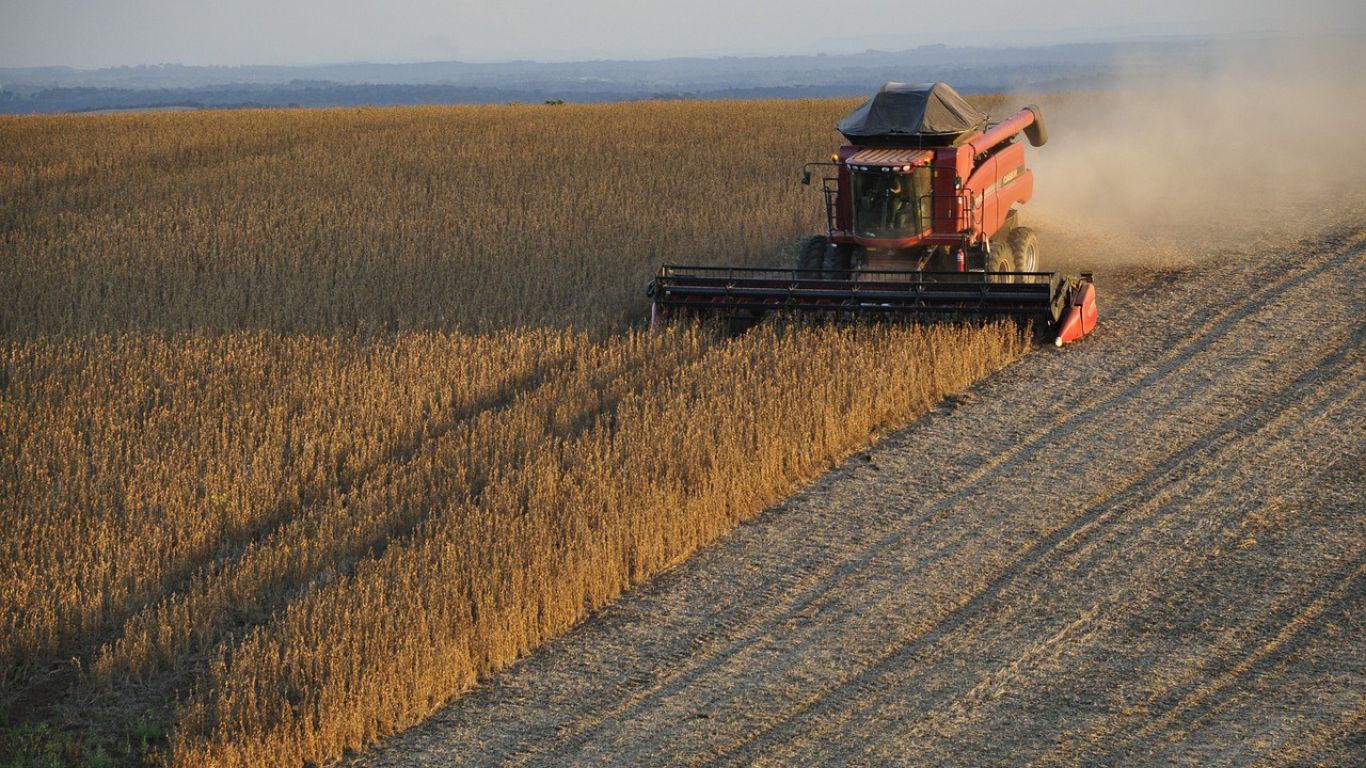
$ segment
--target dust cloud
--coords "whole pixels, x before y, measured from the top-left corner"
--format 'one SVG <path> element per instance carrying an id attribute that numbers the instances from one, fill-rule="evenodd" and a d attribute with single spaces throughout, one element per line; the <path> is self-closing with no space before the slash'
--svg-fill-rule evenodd
<path id="1" fill-rule="evenodd" d="M 1102 268 L 1122 265 L 1185 267 L 1223 251 L 1274 241 L 1288 244 L 1337 224 L 1366 221 L 1366 42 L 1359 38 L 1281 43 L 1253 51 L 1246 46 L 1214 55 L 1195 72 L 1154 76 L 1151 64 L 1127 66 L 1114 86 L 1098 92 L 1073 92 L 1039 97 L 1051 136 L 1049 144 L 1031 153 L 1030 162 L 1036 173 L 1036 192 L 1025 214 L 1039 231 L 1055 268 Z"/>

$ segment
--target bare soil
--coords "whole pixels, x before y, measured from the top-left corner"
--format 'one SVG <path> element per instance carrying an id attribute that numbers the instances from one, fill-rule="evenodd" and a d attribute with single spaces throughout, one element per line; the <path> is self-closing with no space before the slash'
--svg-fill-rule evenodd
<path id="1" fill-rule="evenodd" d="M 1358 765 L 1366 763 L 1366 387 L 1366 230 L 1353 223 L 1292 244 L 1264 238 L 1209 251 L 1193 265 L 1098 270 L 1103 325 L 1092 338 L 1062 350 L 1041 349 L 840 466 L 805 490 L 379 748 L 351 761 L 356 766 L 538 765 Z"/>

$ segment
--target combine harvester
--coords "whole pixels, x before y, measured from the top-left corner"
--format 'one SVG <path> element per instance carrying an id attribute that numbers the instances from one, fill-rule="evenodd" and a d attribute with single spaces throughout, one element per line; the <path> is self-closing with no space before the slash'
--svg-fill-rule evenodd
<path id="1" fill-rule="evenodd" d="M 1098 315 L 1090 273 L 1073 278 L 1038 270 L 1039 246 L 1035 232 L 1019 224 L 1018 207 L 1031 199 L 1034 175 L 1025 164 L 1025 149 L 1016 139 L 1022 132 L 1034 148 L 1048 140 L 1040 109 L 1030 106 L 994 125 L 945 83 L 910 85 L 888 82 L 876 95 L 845 117 L 837 127 L 849 142 L 827 163 L 808 163 L 801 182 L 811 184 L 812 166 L 833 166 L 834 174 L 821 179 L 829 233 L 806 240 L 794 270 L 663 265 L 650 285 L 652 326 L 678 313 L 722 315 L 741 327 L 773 312 L 822 313 L 843 316 L 890 315 L 945 318 L 1012 317 L 1031 322 L 1059 346 L 1078 339 L 1093 329 Z"/>

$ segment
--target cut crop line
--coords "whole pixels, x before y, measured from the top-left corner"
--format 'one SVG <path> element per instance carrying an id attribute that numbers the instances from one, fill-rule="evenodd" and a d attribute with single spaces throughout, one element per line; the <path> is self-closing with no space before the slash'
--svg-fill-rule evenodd
<path id="1" fill-rule="evenodd" d="M 797 562 L 773 575 L 767 582 L 776 588 L 791 574 L 802 574 L 796 585 L 780 590 L 788 595 L 807 594 L 806 598 L 794 601 L 789 608 L 739 638 L 706 655 L 689 657 L 689 666 L 659 680 L 653 688 L 638 692 L 568 735 L 557 736 L 554 755 L 577 749 L 613 720 L 629 718 L 648 707 L 652 701 L 681 693 L 705 673 L 719 667 L 723 660 L 749 645 L 808 608 L 852 573 L 858 572 L 885 552 L 930 525 L 971 494 L 981 482 L 1026 457 L 1042 451 L 1045 443 L 1060 442 L 1120 401 L 1131 400 L 1193 361 L 1187 358 L 1205 349 L 1274 299 L 1332 268 L 1352 261 L 1366 235 L 1358 231 L 1346 247 L 1333 251 L 1320 251 L 1300 263 L 1298 272 L 1285 272 L 1247 297 L 1245 302 L 1231 307 L 1202 323 L 1180 344 L 1164 351 L 1162 365 L 1134 381 L 1115 380 L 1110 386 L 1108 395 L 1083 410 L 1063 415 L 1033 432 L 1010 449 L 998 453 L 951 487 L 944 496 L 907 517 L 907 524 L 864 549 L 859 559 L 831 565 L 825 558 Z M 746 604 L 738 603 L 710 618 L 722 626 Z M 538 756 L 551 757 L 538 751 L 511 761 L 509 765 L 528 764 Z M 776 597 L 764 604 L 774 605 Z"/>
<path id="2" fill-rule="evenodd" d="M 1167 486 L 1165 478 L 1231 434 L 1235 440 L 1259 415 L 1273 421 L 1282 411 L 1270 412 L 1269 405 L 1284 405 L 1282 397 L 1268 396 L 1237 420 L 1226 422 L 1193 444 L 1170 456 L 1160 465 L 1129 485 L 1111 494 L 1100 504 L 1038 542 L 985 586 L 928 631 L 899 645 L 896 649 L 871 664 L 864 672 L 828 688 L 778 723 L 760 730 L 720 753 L 742 750 L 753 752 L 761 741 L 771 743 L 782 738 L 779 729 L 822 713 L 835 715 L 847 712 L 849 702 L 857 698 L 874 680 L 902 667 L 910 658 L 949 635 L 984 610 L 989 601 L 1000 595 L 1009 584 L 1047 558 L 1065 550 L 1068 545 L 1083 541 L 1116 513 L 1122 503 L 1146 487 L 1163 491 Z M 1338 365 L 1345 365 L 1346 354 L 1361 347 L 1363 328 L 1334 352 Z M 1279 393 L 1298 391 L 1312 397 L 1320 393 L 1301 385 L 1311 376 L 1307 373 Z M 1204 462 L 1205 474 L 1219 469 L 1214 462 Z"/>
<path id="3" fill-rule="evenodd" d="M 1105 594 L 1079 613 L 1080 617 L 1069 624 L 1054 638 L 1031 645 L 1015 660 L 984 676 L 978 688 L 989 684 L 992 690 L 1000 688 L 1000 675 L 1014 673 L 1027 659 L 1044 656 L 1040 651 L 1063 634 L 1075 635 L 1083 620 L 1087 622 L 1099 615 L 1107 616 L 1111 606 L 1123 606 L 1139 591 L 1153 588 L 1154 584 L 1134 579 L 1123 589 Z M 1137 523 L 1148 519 L 1130 519 L 1131 528 L 1124 538 L 1101 540 L 1093 537 L 1087 546 L 1075 553 L 1093 552 L 1103 547 L 1108 551 L 1148 551 L 1144 543 L 1158 532 L 1155 525 L 1165 519 L 1175 519 L 1194 505 L 1188 505 L 1152 518 L 1147 526 L 1137 527 Z M 837 724 L 833 721 L 823 722 L 815 728 L 826 731 L 837 727 L 843 731 L 863 732 L 884 717 L 880 698 L 865 690 L 851 709 L 841 713 L 857 712 Z M 1165 584 L 1190 570 L 1194 565 L 1182 567 L 1182 559 L 1194 564 L 1207 560 L 1207 555 L 1183 547 L 1175 551 L 1169 561 L 1155 562 L 1147 571 L 1156 568 Z M 1353 386 L 1349 381 L 1335 390 L 1325 392 L 1319 397 L 1304 401 L 1295 411 L 1284 411 L 1277 415 L 1277 420 L 1283 424 L 1296 422 L 1299 414 L 1325 400 L 1331 403 L 1344 390 Z M 1184 487 L 1164 490 L 1144 504 L 1142 510 L 1159 511 L 1163 501 L 1176 493 L 1194 493 L 1196 483 L 1193 479 L 1179 484 Z M 965 717 L 963 700 L 982 699 L 975 688 L 944 708 L 947 716 Z M 921 676 L 897 679 L 895 690 L 920 689 L 916 682 Z M 1301 596 L 1287 595 L 1282 608 L 1289 611 L 1298 609 L 1302 602 Z M 1012 622 L 1012 616 L 981 617 L 983 623 L 999 624 Z M 1360 404 L 1350 400 L 1329 413 L 1349 412 Z M 1218 464 L 1224 454 L 1236 444 L 1229 444 L 1225 450 L 1208 457 L 1211 464 Z M 1218 488 L 1209 487 L 1199 492 L 1203 495 L 1218 494 Z M 1201 480 L 1208 481 L 1214 474 L 1206 472 Z M 1076 757 L 1071 753 L 1062 761 L 1067 762 Z M 930 719 L 933 715 L 927 711 L 921 719 Z M 943 727 L 934 729 L 937 734 L 944 735 Z"/>
<path id="4" fill-rule="evenodd" d="M 1165 519 L 1172 519 L 1188 509 L 1188 504 L 1154 516 L 1151 512 L 1162 512 L 1162 502 L 1179 493 L 1193 493 L 1201 485 L 1207 486 L 1203 493 L 1214 493 L 1218 489 L 1209 486 L 1223 465 L 1221 458 L 1230 450 L 1279 424 L 1292 429 L 1300 423 L 1300 413 L 1316 408 L 1325 401 L 1333 405 L 1329 412 L 1352 412 L 1358 405 L 1355 399 L 1340 400 L 1343 391 L 1356 392 L 1356 386 L 1351 376 L 1329 376 L 1342 383 L 1326 390 L 1313 385 L 1316 380 L 1334 372 L 1341 374 L 1352 366 L 1351 354 L 1358 351 L 1366 336 L 1359 327 L 1357 334 L 1324 361 L 1272 396 L 1253 407 L 1239 419 L 1225 424 L 1182 452 L 1184 459 L 1166 472 L 1149 476 L 1142 485 L 1157 489 L 1128 519 L 1129 533 L 1116 532 L 1117 538 L 1102 539 L 1091 538 L 1073 554 L 1078 557 L 1101 549 L 1131 551 L 1144 549 L 1136 544 L 1155 534 L 1157 524 Z M 841 729 L 847 730 L 855 712 L 863 713 L 880 706 L 878 699 L 863 690 L 851 708 L 842 711 Z M 1097 603 L 1090 610 L 1128 598 L 1125 593 L 1116 593 Z M 1070 538 L 1082 539 L 1093 526 L 1076 530 Z M 1286 393 L 1300 395 L 1300 401 L 1292 405 L 1286 403 Z M 865 727 L 869 720 L 876 721 L 878 713 L 860 715 Z M 913 678 L 900 682 L 900 687 L 914 687 Z M 832 729 L 832 720 L 822 722 L 817 728 Z M 1065 552 L 1065 542 L 1059 542 L 1057 554 Z M 1140 585 L 1134 583 L 1128 592 L 1136 591 Z M 1194 470 L 1182 471 L 1185 465 L 1193 466 Z M 1141 489 L 1136 485 L 1130 487 L 1136 494 Z M 1173 475 L 1177 482 L 1166 481 Z"/>

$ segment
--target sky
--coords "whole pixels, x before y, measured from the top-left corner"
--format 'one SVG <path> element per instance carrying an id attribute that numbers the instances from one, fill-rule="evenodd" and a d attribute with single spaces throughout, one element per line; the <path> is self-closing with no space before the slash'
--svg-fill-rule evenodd
<path id="1" fill-rule="evenodd" d="M 866 49 L 899 50 L 930 44 L 1006 46 L 1114 40 L 1174 35 L 1318 34 L 1327 31 L 1366 32 L 1366 0 L 971 0 L 877 0 L 843 3 L 814 0 L 501 0 L 495 3 L 464 0 L 65 0 L 0 0 L 0 67 L 64 65 L 82 68 L 158 64 L 217 65 L 299 65 L 356 62 L 654 59 L 678 56 L 736 56 L 859 52 Z"/>

